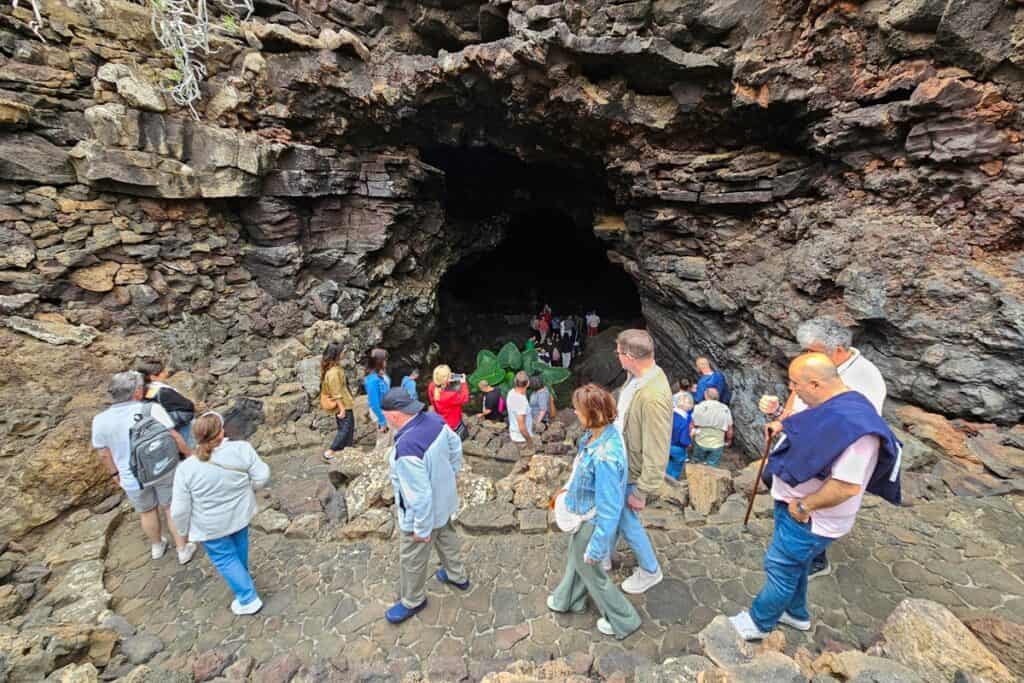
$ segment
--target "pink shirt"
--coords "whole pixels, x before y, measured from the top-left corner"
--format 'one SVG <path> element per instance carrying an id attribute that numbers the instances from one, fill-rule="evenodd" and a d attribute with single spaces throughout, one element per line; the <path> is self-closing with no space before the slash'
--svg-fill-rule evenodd
<path id="1" fill-rule="evenodd" d="M 830 477 L 847 483 L 860 485 L 861 489 L 860 493 L 834 507 L 815 510 L 811 513 L 812 533 L 829 538 L 838 538 L 848 533 L 853 527 L 857 512 L 861 506 L 864 491 L 874 471 L 877 462 L 880 443 L 878 436 L 869 434 L 861 437 L 847 448 L 833 464 Z M 825 483 L 824 479 L 811 479 L 794 487 L 775 476 L 773 480 L 771 494 L 777 500 L 785 502 L 804 498 L 818 491 Z"/>

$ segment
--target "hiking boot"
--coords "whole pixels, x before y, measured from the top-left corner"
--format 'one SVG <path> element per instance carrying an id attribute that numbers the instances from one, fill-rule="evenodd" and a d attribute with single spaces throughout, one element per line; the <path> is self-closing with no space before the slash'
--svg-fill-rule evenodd
<path id="1" fill-rule="evenodd" d="M 425 599 L 420 605 L 414 608 L 408 608 L 400 601 L 394 605 L 385 612 L 385 617 L 388 622 L 396 625 L 401 623 L 423 610 L 426 606 L 428 601 Z"/>
<path id="2" fill-rule="evenodd" d="M 793 617 L 787 612 L 784 612 L 779 619 L 779 623 L 784 624 L 800 631 L 808 632 L 811 628 L 811 624 L 810 620 L 800 620 Z"/>
<path id="3" fill-rule="evenodd" d="M 470 589 L 470 582 L 468 578 L 463 582 L 459 583 L 454 581 L 449 578 L 444 568 L 440 568 L 435 575 L 439 582 L 449 584 L 463 591 Z"/>
<path id="4" fill-rule="evenodd" d="M 189 542 L 181 548 L 177 550 L 177 553 L 179 565 L 184 565 L 188 563 L 192 560 L 197 548 L 196 544 Z"/>
<path id="5" fill-rule="evenodd" d="M 663 580 L 663 573 L 659 566 L 657 573 L 651 573 L 645 570 L 641 567 L 637 567 L 633 574 L 622 583 L 621 588 L 624 592 L 631 594 L 642 594 Z"/>
<path id="6" fill-rule="evenodd" d="M 158 560 L 162 558 L 168 547 L 168 543 L 167 539 L 161 537 L 160 543 L 151 544 L 151 558 L 154 560 Z"/>
<path id="7" fill-rule="evenodd" d="M 769 634 L 760 630 L 753 621 L 748 611 L 744 611 L 728 619 L 739 635 L 746 641 L 765 639 Z"/>

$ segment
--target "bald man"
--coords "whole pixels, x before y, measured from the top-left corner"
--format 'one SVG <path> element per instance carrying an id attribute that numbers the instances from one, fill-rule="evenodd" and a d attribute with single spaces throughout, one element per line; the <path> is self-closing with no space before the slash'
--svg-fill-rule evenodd
<path id="1" fill-rule="evenodd" d="M 779 622 L 805 632 L 812 628 L 807 602 L 808 575 L 812 559 L 852 529 L 865 489 L 882 496 L 894 504 L 899 504 L 899 443 L 867 397 L 846 387 L 829 357 L 820 353 L 806 353 L 796 358 L 789 366 L 789 387 L 809 408 L 782 421 L 782 435 L 764 470 L 772 479 L 771 493 L 775 501 L 773 538 L 764 559 L 766 582 L 749 610 L 729 618 L 739 634 L 748 641 L 765 638 Z"/>

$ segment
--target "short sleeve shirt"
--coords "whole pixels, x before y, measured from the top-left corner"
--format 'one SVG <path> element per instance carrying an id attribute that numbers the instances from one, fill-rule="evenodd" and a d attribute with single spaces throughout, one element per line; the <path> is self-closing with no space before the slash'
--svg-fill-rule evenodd
<path id="1" fill-rule="evenodd" d="M 509 427 L 510 437 L 512 441 L 520 443 L 525 442 L 526 438 L 520 431 L 517 416 L 521 415 L 525 416 L 525 424 L 529 435 L 533 437 L 532 426 L 532 417 L 529 402 L 526 396 L 514 390 L 509 392 L 506 398 L 506 402 L 509 419 Z"/>
<path id="2" fill-rule="evenodd" d="M 119 473 L 121 486 L 125 492 L 138 492 L 141 487 L 130 471 L 130 430 L 135 421 L 135 416 L 141 414 L 145 403 L 133 401 L 115 404 L 92 419 L 92 445 L 94 449 L 109 448 Z M 151 414 L 155 420 L 172 430 L 175 424 L 162 406 L 156 403 L 148 403 L 152 408 Z"/>
<path id="3" fill-rule="evenodd" d="M 483 408 L 484 408 L 490 411 L 486 417 L 490 420 L 500 420 L 501 418 L 499 412 L 501 397 L 500 390 L 492 388 L 490 391 L 483 395 Z"/>
<path id="4" fill-rule="evenodd" d="M 864 491 L 875 469 L 877 463 L 880 444 L 879 437 L 869 434 L 861 437 L 848 447 L 833 464 L 830 478 L 860 486 L 861 490 L 859 494 L 836 506 L 814 510 L 811 514 L 812 532 L 820 536 L 836 539 L 846 534 L 852 529 L 862 501 Z M 787 501 L 804 498 L 818 491 L 826 482 L 820 479 L 812 479 L 792 487 L 777 477 L 773 477 L 772 496 L 777 500 Z"/>
<path id="5" fill-rule="evenodd" d="M 529 399 L 529 403 L 533 420 L 536 421 L 541 413 L 546 411 L 549 407 L 550 398 L 550 394 L 547 388 L 541 388 L 533 393 Z"/>

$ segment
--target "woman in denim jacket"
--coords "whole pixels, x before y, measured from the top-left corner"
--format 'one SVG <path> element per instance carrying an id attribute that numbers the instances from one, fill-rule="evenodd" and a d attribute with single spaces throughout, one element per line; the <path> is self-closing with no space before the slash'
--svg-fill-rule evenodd
<path id="1" fill-rule="evenodd" d="M 595 602 L 602 616 L 596 624 L 601 633 L 623 639 L 639 628 L 641 621 L 636 610 L 602 568 L 602 561 L 609 557 L 615 543 L 618 525 L 625 499 L 628 469 L 624 444 L 620 435 L 613 423 L 616 416 L 616 403 L 609 392 L 593 383 L 577 388 L 573 395 L 573 407 L 582 425 L 588 430 L 582 437 L 572 476 L 564 500 L 567 510 L 582 517 L 583 521 L 570 538 L 566 570 L 563 579 L 547 600 L 548 609 L 558 612 L 585 612 L 588 593 Z"/>

